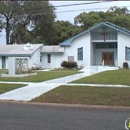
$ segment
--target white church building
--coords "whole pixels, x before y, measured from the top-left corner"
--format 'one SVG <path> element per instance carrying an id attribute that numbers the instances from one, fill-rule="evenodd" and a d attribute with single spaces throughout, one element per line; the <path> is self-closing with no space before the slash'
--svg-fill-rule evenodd
<path id="1" fill-rule="evenodd" d="M 11 63 L 10 57 L 14 57 L 16 59 L 15 60 L 11 62 L 15 62 L 15 65 L 21 60 L 26 63 L 26 67 L 30 68 L 35 64 L 42 67 L 43 69 L 48 68 L 59 68 L 62 61 L 76 61 L 79 67 L 80 66 L 84 67 L 91 66 L 109 66 L 122 67 L 124 62 L 126 62 L 130 65 L 130 31 L 127 30 L 123 28 L 109 22 L 102 22 L 79 34 L 61 43 L 57 46 L 58 45 L 52 46 L 45 46 L 42 44 L 30 44 L 8 45 L 1 45 L 0 48 L 0 69 L 4 68 L 7 69 Z"/>

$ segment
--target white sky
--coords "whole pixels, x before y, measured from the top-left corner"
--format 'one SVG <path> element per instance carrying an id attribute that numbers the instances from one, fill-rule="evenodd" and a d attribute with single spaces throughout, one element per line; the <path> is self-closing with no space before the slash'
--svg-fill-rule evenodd
<path id="1" fill-rule="evenodd" d="M 92 11 L 105 11 L 109 9 L 110 7 L 115 6 L 121 7 L 122 6 L 130 6 L 130 1 L 118 1 L 106 0 L 106 1 L 102 1 L 104 2 L 93 4 L 95 3 L 91 4 L 79 5 L 74 6 L 62 7 L 59 8 L 59 7 L 56 8 L 56 12 L 66 11 L 75 10 L 75 11 L 71 12 L 57 13 L 57 18 L 58 20 L 71 21 L 69 22 L 74 23 L 74 18 L 80 14 L 80 13 Z M 50 1 L 51 4 L 55 6 L 61 5 L 76 4 L 83 3 L 98 2 L 96 1 Z M 104 9 L 100 9 L 96 10 L 96 8 L 106 8 Z M 85 10 L 83 11 L 76 11 L 77 10 Z M 127 8 L 130 10 L 130 7 Z M 106 2 L 108 1 L 112 1 L 110 2 Z"/>
<path id="2" fill-rule="evenodd" d="M 127 6 L 127 7 L 130 11 L 130 1 L 126 0 L 128 1 L 115 1 L 109 0 L 107 1 L 112 1 L 110 2 L 106 2 L 107 0 L 106 1 L 100 3 L 94 4 L 76 5 L 76 6 L 60 7 L 61 8 L 57 7 L 56 9 L 56 12 L 60 12 L 58 13 L 57 14 L 57 20 L 71 21 L 69 22 L 74 23 L 74 18 L 80 14 L 80 13 L 92 11 L 105 11 L 109 9 L 110 7 L 115 6 L 121 7 L 123 6 Z M 86 3 L 95 2 L 93 1 L 71 1 L 67 0 L 69 1 L 50 1 L 51 4 L 55 6 L 64 5 L 73 4 Z M 1 34 L 0 32 L 0 45 L 3 44 L 5 44 L 6 43 L 5 38 L 5 33 L 4 30 Z M 72 12 L 64 12 L 64 13 L 60 11 L 69 11 L 72 10 L 76 10 Z M 106 9 L 101 9 L 95 10 L 97 8 L 104 8 Z M 83 11 L 75 11 L 77 10 L 85 10 Z M 100 1 L 102 0 L 98 0 Z"/>

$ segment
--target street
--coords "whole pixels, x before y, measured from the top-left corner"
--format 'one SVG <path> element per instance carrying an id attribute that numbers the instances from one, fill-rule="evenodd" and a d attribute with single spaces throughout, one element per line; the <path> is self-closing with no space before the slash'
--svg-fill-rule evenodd
<path id="1" fill-rule="evenodd" d="M 126 109 L 120 108 L 122 109 L 114 108 L 96 108 L 82 107 L 62 106 L 52 106 L 46 105 L 30 104 L 18 103 L 0 102 L 0 130 L 125 130 L 125 120 L 130 117 L 130 109 Z"/>

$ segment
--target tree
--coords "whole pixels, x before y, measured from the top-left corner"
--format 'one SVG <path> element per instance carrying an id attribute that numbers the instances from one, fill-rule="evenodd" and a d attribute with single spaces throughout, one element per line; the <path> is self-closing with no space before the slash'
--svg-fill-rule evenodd
<path id="1" fill-rule="evenodd" d="M 49 19 L 53 23 L 55 16 L 54 9 L 52 5 L 50 5 L 48 1 L 22 1 L 16 0 L 18 1 L 0 1 L 0 18 L 3 19 L 2 22 L 2 29 L 3 27 L 6 31 L 6 44 L 11 44 L 15 42 L 19 43 L 23 43 L 28 41 L 31 36 L 31 31 L 34 30 L 41 22 L 45 27 L 47 22 Z M 28 30 L 33 29 L 30 31 Z M 48 29 L 49 31 L 49 28 Z"/>
<path id="2" fill-rule="evenodd" d="M 65 40 L 70 38 L 82 31 L 83 30 L 79 27 L 70 23 L 69 21 L 56 21 L 55 23 L 54 21 L 55 34 L 55 38 L 53 43 L 56 44 L 58 44 L 64 41 Z"/>
<path id="3" fill-rule="evenodd" d="M 88 13 L 84 13 L 86 12 L 79 14 L 76 18 L 75 16 L 74 21 L 75 25 L 77 25 L 81 26 L 82 29 L 85 30 L 97 23 L 101 22 L 102 20 L 102 18 L 101 18 L 99 13 L 97 12 L 92 11 Z"/>
<path id="4" fill-rule="evenodd" d="M 75 25 L 77 25 L 81 26 L 83 30 L 89 29 L 89 27 L 91 27 L 96 24 L 100 22 L 103 22 L 108 21 L 113 23 L 117 25 L 125 28 L 130 29 L 130 13 L 129 13 L 130 11 L 126 8 L 111 7 L 110 9 L 109 9 L 105 12 L 99 11 L 101 12 L 96 12 L 92 11 L 88 13 L 84 13 L 86 12 L 80 14 L 76 17 L 74 19 Z"/>

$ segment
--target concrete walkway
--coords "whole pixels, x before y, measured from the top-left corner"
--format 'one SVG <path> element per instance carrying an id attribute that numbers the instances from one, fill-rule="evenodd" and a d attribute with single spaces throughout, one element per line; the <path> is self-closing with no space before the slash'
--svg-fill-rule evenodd
<path id="1" fill-rule="evenodd" d="M 79 73 L 81 74 L 77 74 L 64 77 L 55 79 L 42 82 L 38 83 L 24 82 L 0 82 L 1 83 L 11 83 L 16 84 L 20 83 L 21 84 L 26 84 L 24 85 L 28 84 L 27 86 L 16 89 L 2 94 L 0 94 L 0 99 L 5 100 L 10 100 L 25 101 L 29 101 L 34 98 L 40 96 L 40 95 L 49 91 L 55 88 L 61 86 L 59 85 L 64 85 L 68 83 L 77 79 L 79 79 L 83 77 L 91 75 L 88 73 Z"/>
<path id="2" fill-rule="evenodd" d="M 40 95 L 49 91 L 55 88 L 60 86 L 61 85 L 75 85 L 92 86 L 98 86 L 102 87 L 100 86 L 113 87 L 130 87 L 126 85 L 113 85 L 97 84 L 73 84 L 69 82 L 85 77 L 88 76 L 92 75 L 89 73 L 79 73 L 81 74 L 77 74 L 64 77 L 55 79 L 42 82 L 38 83 L 26 82 L 0 82 L 1 83 L 11 83 L 16 84 L 20 83 L 21 84 L 26 84 L 24 85 L 28 84 L 27 86 L 23 87 L 7 92 L 0 95 L 0 99 L 4 100 L 8 100 L 25 101 L 29 101 L 36 97 L 40 96 Z M 71 84 L 68 84 L 69 83 Z"/>

